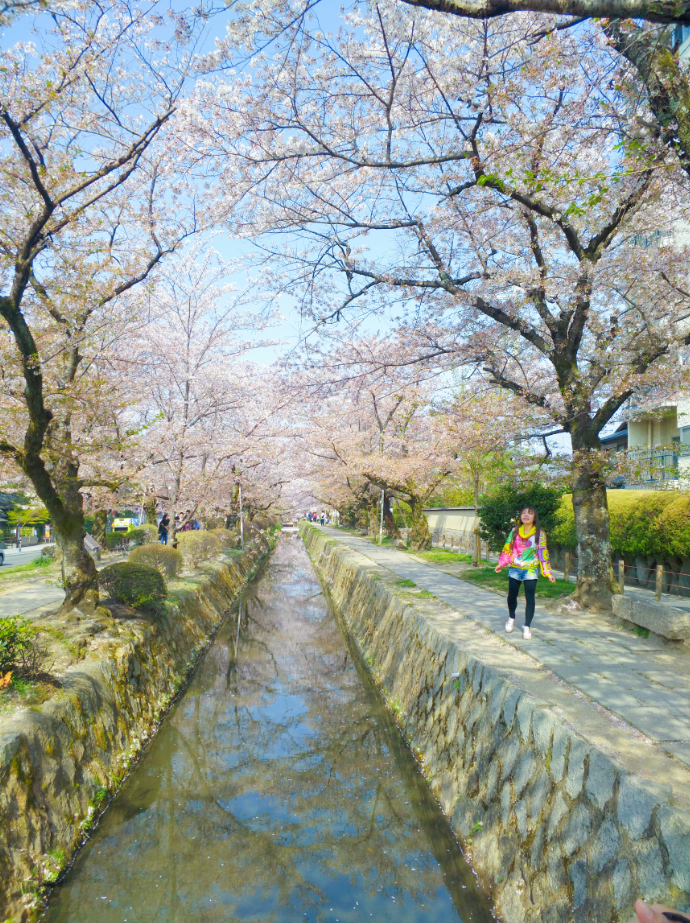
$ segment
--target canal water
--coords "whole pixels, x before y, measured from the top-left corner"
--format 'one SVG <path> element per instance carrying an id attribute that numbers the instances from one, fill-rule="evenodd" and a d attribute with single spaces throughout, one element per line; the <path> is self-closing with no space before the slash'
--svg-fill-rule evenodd
<path id="1" fill-rule="evenodd" d="M 490 923 L 492 914 L 446 822 L 370 678 L 330 612 L 299 536 L 283 537 L 268 563 L 227 619 L 184 694 L 109 807 L 63 883 L 53 890 L 45 918 L 48 923 L 211 923 L 254 920 L 258 923 L 351 923 L 369 921 Z"/>

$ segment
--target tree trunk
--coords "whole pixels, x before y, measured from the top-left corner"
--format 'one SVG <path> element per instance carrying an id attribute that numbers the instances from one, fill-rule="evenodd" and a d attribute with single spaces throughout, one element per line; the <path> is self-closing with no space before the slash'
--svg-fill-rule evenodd
<path id="1" fill-rule="evenodd" d="M 428 525 L 428 521 L 423 509 L 422 504 L 418 501 L 411 499 L 409 503 L 411 523 L 410 529 L 411 549 L 415 551 L 428 550 L 431 546 L 431 535 Z"/>
<path id="2" fill-rule="evenodd" d="M 385 494 L 384 503 L 384 524 L 393 542 L 397 539 L 401 538 L 401 534 L 395 522 L 390 503 L 389 495 Z"/>
<path id="3" fill-rule="evenodd" d="M 156 499 L 155 496 L 147 499 L 143 504 L 144 515 L 146 524 L 150 524 L 157 525 L 157 508 Z"/>
<path id="4" fill-rule="evenodd" d="M 73 522 L 73 527 L 67 535 L 58 533 L 57 540 L 62 552 L 62 566 L 63 584 L 67 595 L 59 610 L 65 612 L 76 608 L 86 614 L 93 614 L 99 602 L 96 564 L 83 546 L 84 534 L 83 523 Z"/>
<path id="5" fill-rule="evenodd" d="M 92 536 L 105 550 L 105 541 L 107 522 L 108 510 L 97 510 L 94 516 L 94 523 L 92 531 Z"/>
<path id="6" fill-rule="evenodd" d="M 605 482 L 605 475 L 597 461 L 590 452 L 576 449 L 573 439 L 574 455 L 572 474 L 572 489 L 574 516 L 578 543 L 578 578 L 575 596 L 584 607 L 596 610 L 610 610 L 612 605 L 612 594 L 617 589 L 611 562 L 610 524 Z"/>

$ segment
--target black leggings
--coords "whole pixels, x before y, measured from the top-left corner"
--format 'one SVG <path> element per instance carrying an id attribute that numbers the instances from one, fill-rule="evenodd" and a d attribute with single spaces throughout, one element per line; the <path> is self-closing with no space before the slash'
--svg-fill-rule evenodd
<path id="1" fill-rule="evenodd" d="M 537 579 L 521 581 L 509 576 L 509 588 L 507 600 L 510 617 L 514 619 L 515 617 L 520 586 L 524 586 L 526 602 L 525 613 L 525 625 L 529 627 L 533 620 L 535 605 L 535 595 L 537 583 Z"/>

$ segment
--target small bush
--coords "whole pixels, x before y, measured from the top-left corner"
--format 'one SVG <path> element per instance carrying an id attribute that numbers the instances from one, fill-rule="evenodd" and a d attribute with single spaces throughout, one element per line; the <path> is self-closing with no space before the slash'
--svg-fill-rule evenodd
<path id="1" fill-rule="evenodd" d="M 111 551 L 118 549 L 127 541 L 127 535 L 124 533 L 110 532 L 105 534 L 105 547 Z"/>
<path id="2" fill-rule="evenodd" d="M 140 527 L 140 530 L 145 534 L 144 540 L 141 544 L 149 544 L 159 542 L 158 526 L 148 523 Z"/>
<path id="3" fill-rule="evenodd" d="M 137 608 L 157 609 L 168 593 L 162 574 L 154 567 L 128 562 L 115 563 L 104 568 L 99 573 L 99 586 L 108 593 L 110 598 Z"/>
<path id="4" fill-rule="evenodd" d="M 0 618 L 0 671 L 5 671 L 20 664 L 24 658 L 24 655 L 29 653 L 33 644 L 36 633 L 28 620 L 17 617 Z"/>
<path id="5" fill-rule="evenodd" d="M 148 541 L 146 529 L 137 527 L 130 530 L 125 536 L 131 544 L 138 546 L 142 545 Z"/>
<path id="6" fill-rule="evenodd" d="M 222 528 L 217 528 L 219 529 L 208 530 L 208 534 L 215 536 L 218 540 L 223 551 L 227 551 L 235 549 L 239 547 L 239 537 L 234 531 Z"/>
<path id="7" fill-rule="evenodd" d="M 221 542 L 215 532 L 201 531 L 180 532 L 177 537 L 180 551 L 186 563 L 197 567 L 204 561 L 220 553 L 221 549 Z"/>
<path id="8" fill-rule="evenodd" d="M 55 557 L 56 549 L 57 545 L 51 545 L 49 546 L 44 546 L 41 552 L 41 557 L 47 559 L 51 561 Z"/>
<path id="9" fill-rule="evenodd" d="M 133 564 L 142 565 L 155 568 L 160 574 L 170 578 L 178 574 L 182 568 L 183 560 L 182 556 L 178 550 L 158 543 L 143 545 L 132 550 L 129 555 L 129 562 Z"/>
<path id="10" fill-rule="evenodd" d="M 553 538 L 552 530 L 557 524 L 557 514 L 561 504 L 562 490 L 551 488 L 538 483 L 518 485 L 507 483 L 481 499 L 479 536 L 489 543 L 489 547 L 494 551 L 500 551 L 511 528 L 519 512 L 526 507 L 532 507 L 538 511 L 541 526 L 547 534 L 549 538 Z"/>

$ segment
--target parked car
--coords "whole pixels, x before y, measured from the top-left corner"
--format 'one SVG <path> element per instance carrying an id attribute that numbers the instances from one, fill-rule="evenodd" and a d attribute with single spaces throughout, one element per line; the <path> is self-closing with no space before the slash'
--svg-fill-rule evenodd
<path id="1" fill-rule="evenodd" d="M 0 542 L 0 565 L 1 567 L 4 563 L 4 551 L 7 547 L 5 543 L 4 542 Z"/>

